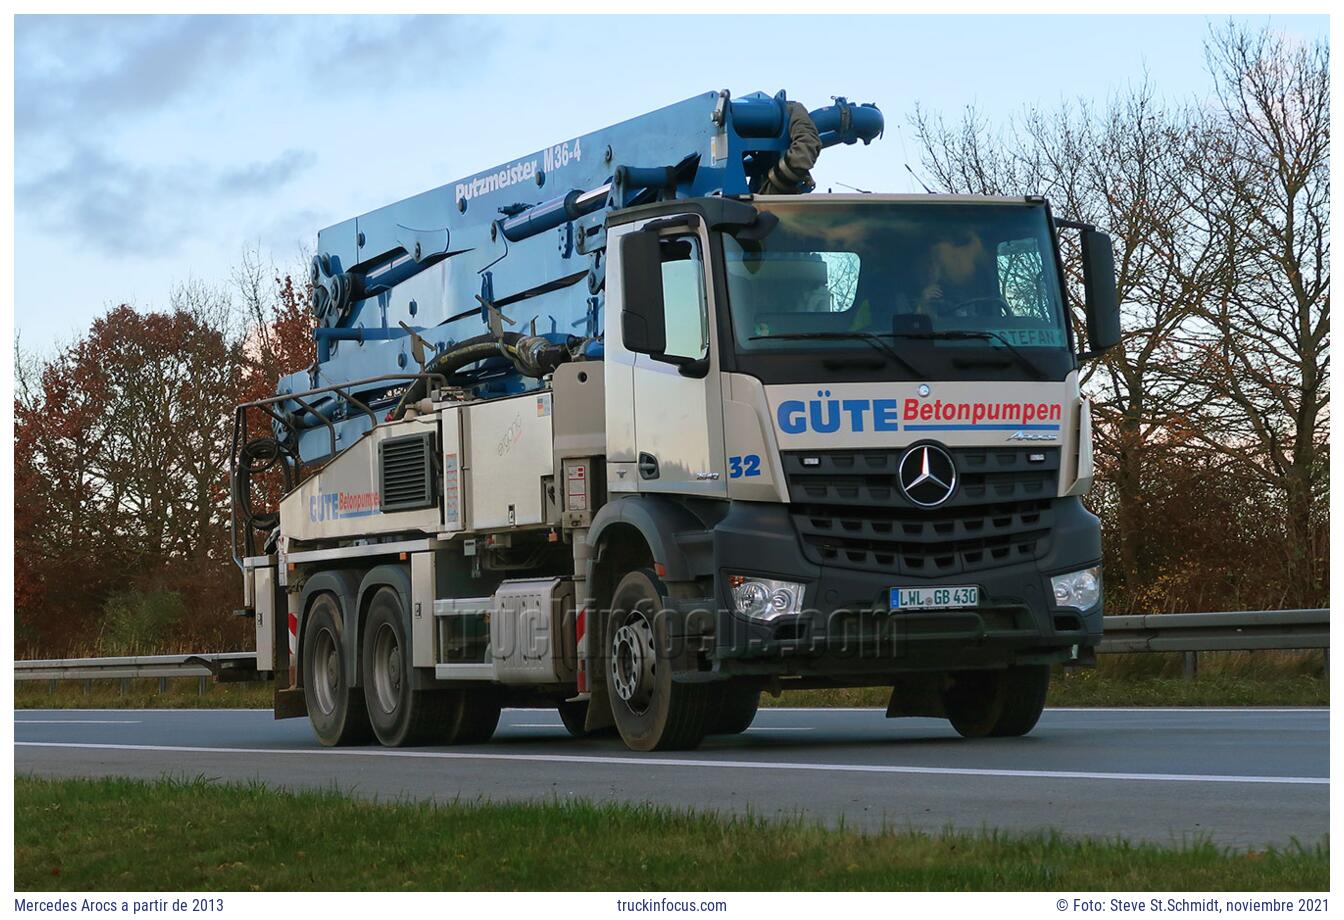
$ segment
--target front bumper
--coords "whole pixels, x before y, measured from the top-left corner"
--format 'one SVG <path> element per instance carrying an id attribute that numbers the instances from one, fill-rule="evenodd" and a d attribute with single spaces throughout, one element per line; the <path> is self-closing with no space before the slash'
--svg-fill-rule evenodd
<path id="1" fill-rule="evenodd" d="M 787 505 L 737 502 L 713 530 L 717 616 L 713 656 L 715 670 L 721 674 L 836 676 L 984 667 L 1063 661 L 1100 642 L 1102 623 L 1102 604 L 1085 611 L 1054 606 L 1050 576 L 1099 564 L 1101 556 L 1099 521 L 1075 497 L 1055 500 L 1049 548 L 1037 559 L 930 579 L 812 562 L 805 556 Z M 803 612 L 762 622 L 735 613 L 727 580 L 731 574 L 747 574 L 805 583 Z M 982 605 L 974 609 L 918 612 L 891 612 L 888 607 L 889 588 L 979 585 Z"/>

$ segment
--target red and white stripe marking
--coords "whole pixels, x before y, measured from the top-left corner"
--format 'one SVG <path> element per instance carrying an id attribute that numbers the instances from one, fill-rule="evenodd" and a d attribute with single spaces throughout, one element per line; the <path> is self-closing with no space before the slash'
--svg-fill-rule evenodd
<path id="1" fill-rule="evenodd" d="M 588 693 L 587 657 L 586 608 L 581 608 L 576 616 L 575 627 L 576 631 L 577 671 L 577 690 L 581 693 Z"/>

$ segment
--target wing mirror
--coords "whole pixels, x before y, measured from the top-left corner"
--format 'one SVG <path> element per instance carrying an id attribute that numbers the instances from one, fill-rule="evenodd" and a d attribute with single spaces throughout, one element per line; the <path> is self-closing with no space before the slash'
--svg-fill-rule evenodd
<path id="1" fill-rule="evenodd" d="M 1093 228 L 1084 228 L 1081 233 L 1081 251 L 1084 275 L 1087 334 L 1090 351 L 1081 357 L 1088 358 L 1097 357 L 1121 342 L 1121 327 L 1112 242 L 1109 235 Z"/>
<path id="2" fill-rule="evenodd" d="M 650 355 L 661 354 L 666 348 L 665 308 L 663 292 L 662 263 L 658 231 L 642 230 L 626 234 L 621 241 L 621 274 L 623 297 L 621 317 L 622 342 L 629 351 Z"/>

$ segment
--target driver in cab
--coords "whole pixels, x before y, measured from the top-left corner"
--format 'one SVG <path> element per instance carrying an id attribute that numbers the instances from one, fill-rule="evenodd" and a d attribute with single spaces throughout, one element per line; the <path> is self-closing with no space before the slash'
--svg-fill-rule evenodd
<path id="1" fill-rule="evenodd" d="M 907 300 L 900 312 L 940 318 L 953 316 L 958 305 L 978 295 L 977 274 L 988 254 L 980 234 L 967 230 L 934 240 L 922 260 L 918 260 L 913 267 L 919 287 L 914 297 Z"/>

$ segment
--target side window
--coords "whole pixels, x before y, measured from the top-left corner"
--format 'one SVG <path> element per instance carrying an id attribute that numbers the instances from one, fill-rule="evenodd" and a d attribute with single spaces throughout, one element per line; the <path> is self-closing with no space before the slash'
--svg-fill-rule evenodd
<path id="1" fill-rule="evenodd" d="M 847 252 L 825 252 L 819 254 L 827 268 L 827 287 L 830 312 L 846 312 L 854 306 L 857 292 L 860 269 L 860 258 L 857 253 Z"/>
<path id="2" fill-rule="evenodd" d="M 1031 238 L 1000 243 L 997 249 L 997 267 L 1002 298 L 1009 307 L 1012 316 L 1029 318 L 1044 322 L 1051 322 L 1050 300 L 1045 288 L 1044 265 L 1037 241 Z"/>
<path id="3" fill-rule="evenodd" d="M 704 290 L 704 275 L 698 238 L 691 236 L 666 238 L 661 242 L 663 291 L 666 331 L 666 355 L 701 360 L 708 355 L 708 324 L 707 305 Z"/>

